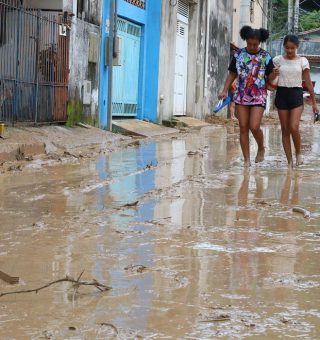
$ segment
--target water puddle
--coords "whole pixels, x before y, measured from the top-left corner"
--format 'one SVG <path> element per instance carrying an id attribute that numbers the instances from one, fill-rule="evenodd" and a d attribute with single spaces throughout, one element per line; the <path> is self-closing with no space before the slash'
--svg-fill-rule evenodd
<path id="1" fill-rule="evenodd" d="M 242 168 L 237 130 L 230 127 L 209 127 L 196 132 L 157 141 L 148 141 L 106 155 L 102 154 L 95 160 L 78 160 L 71 164 L 57 164 L 44 167 L 38 160 L 21 172 L 2 174 L 0 178 L 1 214 L 0 270 L 20 278 L 20 283 L 12 287 L 0 280 L 0 292 L 38 287 L 67 276 L 78 277 L 84 269 L 81 279 L 88 281 L 94 279 L 113 288 L 103 293 L 91 286 L 80 286 L 77 292 L 66 281 L 34 293 L 0 296 L 0 338 L 63 339 L 183 339 L 234 338 L 255 337 L 261 339 L 286 337 L 314 339 L 320 335 L 319 295 L 320 279 L 319 255 L 320 223 L 319 203 L 320 199 L 320 131 L 305 124 L 303 136 L 305 166 L 288 173 L 281 145 L 281 136 L 277 126 L 264 127 L 267 148 L 266 161 L 247 170 Z M 310 211 L 310 219 L 292 210 L 298 206 Z"/>

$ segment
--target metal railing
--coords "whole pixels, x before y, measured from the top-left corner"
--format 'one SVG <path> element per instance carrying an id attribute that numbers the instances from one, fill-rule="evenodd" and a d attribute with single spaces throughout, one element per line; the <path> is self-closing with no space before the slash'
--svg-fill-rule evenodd
<path id="1" fill-rule="evenodd" d="M 38 9 L 25 8 L 21 6 L 19 0 L 0 0 L 0 121 L 11 123 L 20 122 L 30 122 L 35 123 L 61 121 L 66 121 L 67 117 L 69 63 L 70 19 L 61 13 L 53 12 L 45 12 Z"/>

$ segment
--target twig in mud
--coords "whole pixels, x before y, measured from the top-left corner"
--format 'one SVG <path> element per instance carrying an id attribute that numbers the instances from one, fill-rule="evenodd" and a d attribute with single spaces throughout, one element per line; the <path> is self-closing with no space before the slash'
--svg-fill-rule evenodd
<path id="1" fill-rule="evenodd" d="M 139 201 L 134 201 L 136 202 L 128 203 L 122 206 L 123 207 L 136 207 L 139 203 Z"/>
<path id="2" fill-rule="evenodd" d="M 202 320 L 200 321 L 204 323 L 207 322 L 215 322 L 226 321 L 230 321 L 231 318 L 228 316 L 222 316 L 224 317 L 215 318 L 206 320 Z"/>
<path id="3" fill-rule="evenodd" d="M 303 214 L 304 218 L 310 218 L 311 214 L 310 211 L 307 210 L 303 208 L 299 207 L 294 207 L 292 208 L 293 212 L 295 212 Z"/>
<path id="4" fill-rule="evenodd" d="M 112 328 L 116 333 L 117 334 L 119 334 L 117 327 L 110 323 L 103 323 L 105 322 L 101 323 L 98 325 L 103 326 L 108 326 Z"/>
<path id="5" fill-rule="evenodd" d="M 81 275 L 82 277 L 83 271 L 78 278 L 77 280 L 71 277 L 67 276 L 64 278 L 60 279 L 50 282 L 43 286 L 34 289 L 22 290 L 0 293 L 0 297 L 2 297 L 6 295 L 17 294 L 25 293 L 29 293 L 33 292 L 38 293 L 39 291 L 49 287 L 55 284 L 65 282 L 69 282 L 73 284 L 72 287 L 76 289 L 80 287 L 81 286 L 93 286 L 102 292 L 103 291 L 107 291 L 111 289 L 113 289 L 112 288 L 101 283 L 94 279 L 91 281 L 80 281 Z"/>

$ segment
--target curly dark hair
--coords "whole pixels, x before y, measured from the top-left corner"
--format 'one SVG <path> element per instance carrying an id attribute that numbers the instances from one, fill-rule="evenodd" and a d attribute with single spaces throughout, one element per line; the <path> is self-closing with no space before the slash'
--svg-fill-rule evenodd
<path id="1" fill-rule="evenodd" d="M 261 42 L 266 42 L 269 37 L 269 31 L 263 28 L 257 29 L 253 29 L 252 27 L 248 26 L 243 26 L 240 31 L 240 37 L 244 40 L 252 39 L 256 39 Z"/>

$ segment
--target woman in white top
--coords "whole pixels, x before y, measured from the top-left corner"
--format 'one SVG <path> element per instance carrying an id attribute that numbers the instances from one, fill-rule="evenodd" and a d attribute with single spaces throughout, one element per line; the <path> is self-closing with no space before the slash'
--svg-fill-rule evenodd
<path id="1" fill-rule="evenodd" d="M 279 55 L 273 59 L 274 65 L 278 69 L 279 79 L 275 102 L 275 106 L 277 107 L 282 131 L 282 141 L 285 153 L 290 167 L 293 165 L 290 137 L 291 136 L 295 147 L 296 155 L 296 165 L 298 166 L 303 163 L 301 155 L 301 138 L 299 128 L 300 119 L 303 111 L 303 95 L 302 80 L 304 80 L 311 97 L 313 112 L 318 112 L 314 91 L 310 76 L 310 67 L 307 59 L 297 55 L 297 50 L 299 46 L 299 38 L 295 35 L 287 35 L 284 39 L 285 56 Z"/>

